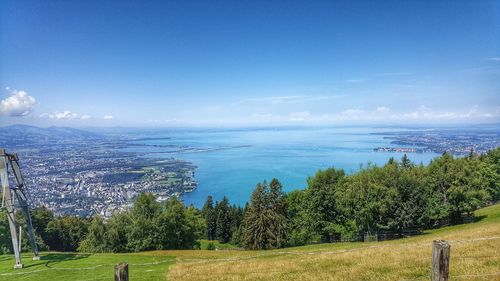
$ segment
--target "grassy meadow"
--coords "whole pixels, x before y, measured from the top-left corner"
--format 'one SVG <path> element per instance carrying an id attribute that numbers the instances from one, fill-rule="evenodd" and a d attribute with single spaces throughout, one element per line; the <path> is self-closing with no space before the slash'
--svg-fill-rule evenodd
<path id="1" fill-rule="evenodd" d="M 450 280 L 500 280 L 500 206 L 498 204 L 476 211 L 478 222 L 426 231 L 420 236 L 398 240 L 381 242 L 321 244 L 265 251 L 244 251 L 218 245 L 221 251 L 195 250 L 163 251 L 144 252 L 131 254 L 107 254 L 43 253 L 40 261 L 31 261 L 29 254 L 24 255 L 25 268 L 20 270 L 13 269 L 13 256 L 0 256 L 0 280 L 73 280 L 77 281 L 92 280 L 113 280 L 114 264 L 125 261 L 129 262 L 130 280 L 307 280 L 428 280 L 430 275 L 432 241 L 436 239 L 445 239 L 451 241 L 452 246 L 451 251 Z M 201 241 L 202 248 L 207 245 L 208 241 Z"/>
<path id="2" fill-rule="evenodd" d="M 129 263 L 129 276 L 131 280 L 140 280 L 147 281 L 166 280 L 169 266 L 175 263 L 175 257 L 171 256 L 155 256 L 128 254 L 92 254 L 70 253 L 61 253 L 49 252 L 41 254 L 41 260 L 37 261 L 31 261 L 32 256 L 28 254 L 23 255 L 23 262 L 25 267 L 22 269 L 13 269 L 14 260 L 12 256 L 0 256 L 0 280 L 47 280 L 51 281 L 62 280 L 88 281 L 93 280 L 113 280 L 114 272 L 114 265 L 125 261 Z"/>

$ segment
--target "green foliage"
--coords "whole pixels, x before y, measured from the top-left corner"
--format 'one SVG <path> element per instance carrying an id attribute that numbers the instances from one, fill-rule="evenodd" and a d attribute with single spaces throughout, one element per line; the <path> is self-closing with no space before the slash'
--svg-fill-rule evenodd
<path id="1" fill-rule="evenodd" d="M 55 219 L 49 222 L 45 230 L 49 238 L 45 241 L 51 250 L 71 252 L 76 251 L 79 245 L 80 240 L 87 235 L 89 220 L 72 216 L 62 216 Z"/>
<path id="2" fill-rule="evenodd" d="M 131 210 L 118 213 L 113 215 L 108 222 L 104 222 L 101 218 L 95 216 L 89 227 L 89 231 L 85 238 L 80 244 L 79 251 L 88 252 L 123 252 L 168 249 L 188 249 L 199 248 L 199 244 L 197 241 L 205 230 L 206 226 L 204 220 L 199 212 L 193 207 L 185 208 L 182 202 L 175 197 L 172 197 L 162 204 L 158 203 L 153 195 L 144 193 L 137 197 Z"/>
<path id="3" fill-rule="evenodd" d="M 258 183 L 245 208 L 229 204 L 229 200 L 225 197 L 214 205 L 213 199 L 210 195 L 201 211 L 192 206 L 186 208 L 180 200 L 174 197 L 163 203 L 157 202 L 154 195 L 146 193 L 138 196 L 131 209 L 116 213 L 106 221 L 99 216 L 89 219 L 70 216 L 55 217 L 51 211 L 43 207 L 32 209 L 31 215 L 37 243 L 41 250 L 97 252 L 125 252 L 164 249 L 186 249 L 201 248 L 199 239 L 206 238 L 213 241 L 206 248 L 243 246 L 250 249 L 268 249 L 302 245 L 314 242 L 328 242 L 359 239 L 359 232 L 376 232 L 382 230 L 389 230 L 400 233 L 408 229 L 441 226 L 444 222 L 459 223 L 462 216 L 500 199 L 500 147 L 483 155 L 471 154 L 467 157 L 455 158 L 447 152 L 433 160 L 428 166 L 416 165 L 404 154 L 400 162 L 392 158 L 383 166 L 368 165 L 356 173 L 346 175 L 343 170 L 331 168 L 319 171 L 307 180 L 308 185 L 305 190 L 296 190 L 286 194 L 282 190 L 282 184 L 275 178 L 269 183 Z M 5 210 L 0 210 L 0 253 L 11 253 L 11 242 Z M 21 226 L 26 224 L 20 211 L 16 216 L 16 220 Z M 28 240 L 23 239 L 23 249 L 28 249 Z"/>
<path id="4" fill-rule="evenodd" d="M 469 214 L 473 211 L 483 206 L 492 199 L 496 197 L 499 189 L 498 182 L 498 172 L 494 159 L 500 148 L 498 148 L 484 157 L 480 157 L 473 155 L 467 157 L 455 159 L 450 155 L 446 153 L 442 156 L 433 160 L 426 169 L 426 182 L 429 189 L 429 216 L 431 220 L 436 223 L 444 219 L 453 221 L 459 219 L 462 214 Z"/>
<path id="5" fill-rule="evenodd" d="M 269 219 L 267 215 L 266 208 L 267 208 L 265 195 L 267 191 L 267 184 L 264 180 L 264 184 L 258 183 L 251 196 L 250 203 L 244 218 L 244 236 L 243 243 L 247 248 L 254 249 L 266 249 L 268 245 L 269 235 L 268 224 L 269 226 Z"/>
<path id="6" fill-rule="evenodd" d="M 308 223 L 310 220 L 306 211 L 305 204 L 306 195 L 304 190 L 295 190 L 285 195 L 286 207 L 286 215 L 288 219 L 288 233 L 287 244 L 290 246 L 298 246 L 307 244 L 311 242 L 320 240 L 320 238 L 316 235 L 314 230 L 311 230 L 310 223 Z"/>
<path id="7" fill-rule="evenodd" d="M 216 239 L 217 219 L 216 213 L 213 204 L 213 200 L 212 196 L 208 196 L 208 197 L 202 209 L 202 213 L 205 220 L 206 226 L 206 232 L 205 237 L 209 240 L 214 240 Z"/>
<path id="8" fill-rule="evenodd" d="M 231 235 L 231 243 L 236 245 L 240 244 L 241 240 L 242 225 L 244 214 L 244 209 L 238 206 L 234 205 L 232 206 L 231 206 L 229 211 L 230 213 L 230 219 L 231 225 L 230 229 Z"/>
<path id="9" fill-rule="evenodd" d="M 216 231 L 216 236 L 219 241 L 223 243 L 228 243 L 231 238 L 231 222 L 229 202 L 226 196 L 224 196 L 223 200 L 216 205 L 216 222 L 217 226 Z"/>
<path id="10" fill-rule="evenodd" d="M 282 190 L 282 184 L 275 178 L 271 180 L 269 187 L 269 191 L 267 195 L 267 200 L 269 216 L 271 218 L 270 225 L 270 231 L 272 234 L 269 241 L 270 245 L 270 248 L 280 248 L 286 246 L 287 228 L 286 205 L 284 192 Z"/>
<path id="11" fill-rule="evenodd" d="M 358 231 L 371 232 L 382 230 L 390 230 L 401 233 L 406 229 L 431 227 L 446 222 L 459 222 L 462 214 L 468 214 L 494 200 L 499 193 L 498 176 L 498 158 L 500 147 L 484 156 L 473 155 L 456 159 L 446 153 L 432 161 L 427 167 L 413 164 L 405 154 L 400 163 L 391 158 L 383 167 L 370 165 L 351 175 L 345 176 L 342 172 L 332 169 L 321 171 L 308 180 L 308 186 L 302 196 L 300 191 L 288 194 L 288 213 L 293 226 L 290 233 L 289 244 L 301 243 L 300 239 L 307 239 L 305 230 L 309 229 L 320 235 L 322 241 L 345 239 L 355 236 Z"/>
<path id="12" fill-rule="evenodd" d="M 12 251 L 12 243 L 10 237 L 10 232 L 8 223 L 6 210 L 0 210 L 0 254 L 4 254 L 11 253 Z M 1 192 L 0 195 L 1 197 Z"/>
<path id="13" fill-rule="evenodd" d="M 190 225 L 190 227 L 194 233 L 194 237 L 197 239 L 203 238 L 207 228 L 206 222 L 204 218 L 203 219 L 203 214 L 196 208 L 192 205 L 190 205 L 185 211 L 187 220 Z"/>
<path id="14" fill-rule="evenodd" d="M 172 197 L 165 202 L 163 211 L 157 221 L 158 232 L 156 234 L 156 249 L 192 249 L 196 244 L 196 240 L 200 237 L 196 236 L 199 232 L 198 224 L 200 219 L 197 214 L 194 213 L 185 209 L 181 201 L 175 197 Z"/>
<path id="15" fill-rule="evenodd" d="M 52 221 L 54 220 L 54 213 L 45 207 L 39 207 L 31 210 L 30 215 L 31 213 L 31 218 L 33 227 L 36 234 L 37 233 L 43 240 L 47 240 L 48 236 L 48 234 L 46 230 L 46 226 Z"/>
<path id="16" fill-rule="evenodd" d="M 487 152 L 489 153 L 485 156 L 479 157 L 479 159 L 483 164 L 481 171 L 482 175 L 483 176 L 488 187 L 488 191 L 491 197 L 494 202 L 500 201 L 500 148 Z"/>
<path id="17" fill-rule="evenodd" d="M 283 247 L 286 242 L 286 238 L 287 222 L 284 196 L 281 185 L 278 180 L 273 179 L 269 188 L 265 180 L 263 184 L 258 183 L 251 197 L 250 203 L 244 217 L 244 226 L 242 235 L 243 239 L 242 244 L 246 247 L 252 249 L 266 249 Z"/>
<path id="18" fill-rule="evenodd" d="M 343 170 L 339 169 L 329 168 L 330 169 L 318 171 L 314 177 L 307 178 L 308 186 L 305 191 L 303 203 L 304 203 L 303 209 L 305 213 L 303 217 L 306 223 L 307 230 L 313 233 L 320 235 L 321 241 L 325 242 L 329 242 L 335 239 L 338 233 L 332 233 L 331 224 L 341 224 L 344 219 L 339 212 L 335 196 L 336 192 L 339 187 L 339 182 L 344 180 L 345 174 Z"/>
<path id="19" fill-rule="evenodd" d="M 216 247 L 214 243 L 213 242 L 209 242 L 207 246 L 207 250 L 216 250 Z"/>
<path id="20" fill-rule="evenodd" d="M 401 160 L 401 167 L 404 168 L 410 168 L 414 165 L 413 164 L 409 158 L 408 158 L 407 154 L 404 154 Z"/>
<path id="21" fill-rule="evenodd" d="M 156 202 L 154 195 L 150 193 L 143 193 L 136 198 L 131 213 L 131 218 L 132 222 L 127 232 L 128 243 L 127 247 L 133 251 L 155 250 L 157 246 L 155 239 L 156 234 L 160 231 L 158 221 L 160 215 L 161 209 L 160 203 Z"/>
<path id="22" fill-rule="evenodd" d="M 406 164 L 402 161 L 401 166 L 396 166 L 384 167 L 388 170 L 393 171 L 387 175 L 388 179 L 393 178 L 397 180 L 392 181 L 392 186 L 397 192 L 396 198 L 392 207 L 387 227 L 398 232 L 402 232 L 404 229 L 413 228 L 422 228 L 428 223 L 427 211 L 427 194 L 425 185 L 423 184 L 424 170 L 423 166 L 414 166 L 411 162 Z"/>
<path id="23" fill-rule="evenodd" d="M 339 184 L 340 188 L 336 195 L 338 203 L 344 215 L 349 218 L 355 221 L 358 226 L 363 230 L 370 232 L 386 228 L 392 204 L 394 204 L 397 194 L 396 190 L 382 183 L 383 178 L 382 169 L 374 166 L 369 167 L 347 178 Z"/>
<path id="24" fill-rule="evenodd" d="M 231 239 L 230 243 L 234 245 L 241 245 L 242 243 L 242 238 L 243 226 L 241 225 L 237 227 L 235 227 L 232 231 L 231 235 Z"/>
<path id="25" fill-rule="evenodd" d="M 131 216 L 129 212 L 121 212 L 115 214 L 107 221 L 106 226 L 105 240 L 107 252 L 113 252 L 118 253 L 131 251 L 128 247 L 128 229 L 132 224 L 132 220 Z"/>
<path id="26" fill-rule="evenodd" d="M 92 220 L 89 226 L 87 235 L 85 239 L 81 242 L 78 248 L 78 251 L 85 252 L 107 252 L 105 237 L 106 231 L 106 226 L 102 217 L 96 215 Z"/>

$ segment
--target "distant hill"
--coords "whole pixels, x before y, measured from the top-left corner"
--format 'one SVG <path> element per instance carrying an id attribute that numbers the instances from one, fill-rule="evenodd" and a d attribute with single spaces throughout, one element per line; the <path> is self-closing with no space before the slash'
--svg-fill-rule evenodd
<path id="1" fill-rule="evenodd" d="M 86 141 L 100 139 L 104 136 L 97 133 L 86 131 L 84 130 L 66 127 L 55 127 L 55 126 L 44 128 L 27 125 L 22 125 L 13 125 L 0 127 L 0 147 L 7 146 L 26 146 L 38 144 L 41 142 L 47 143 L 56 142 L 63 142 Z"/>

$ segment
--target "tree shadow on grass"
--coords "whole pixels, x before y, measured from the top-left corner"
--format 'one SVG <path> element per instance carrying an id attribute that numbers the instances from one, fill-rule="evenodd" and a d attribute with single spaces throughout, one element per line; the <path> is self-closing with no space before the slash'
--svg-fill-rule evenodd
<path id="1" fill-rule="evenodd" d="M 23 268 L 26 268 L 39 265 L 44 264 L 43 262 L 38 262 L 31 264 L 26 265 L 26 261 L 29 260 L 31 260 L 31 257 L 28 257 L 24 255 L 22 255 L 21 260 L 23 264 Z M 0 262 L 6 261 L 12 262 L 12 265 L 16 264 L 15 263 L 15 256 L 11 254 L 9 255 L 8 255 L 0 257 Z"/>
<path id="2" fill-rule="evenodd" d="M 78 260 L 86 258 L 87 258 L 92 255 L 91 254 L 71 253 L 51 253 L 41 256 L 40 263 L 34 264 L 28 266 L 33 266 L 43 264 L 45 264 L 45 266 L 50 268 L 54 264 L 55 264 L 66 261 Z"/>
<path id="3" fill-rule="evenodd" d="M 40 258 L 47 263 L 56 263 L 66 261 L 77 260 L 85 258 L 87 258 L 92 255 L 91 254 L 73 253 L 50 253 Z"/>
<path id="4" fill-rule="evenodd" d="M 12 255 L 2 255 L 4 256 L 0 256 L 0 262 L 3 261 L 5 261 L 14 259 L 14 256 Z"/>
<path id="5" fill-rule="evenodd" d="M 49 267 L 49 263 L 57 263 L 65 261 L 84 259 L 82 258 L 87 258 L 92 254 L 69 253 L 50 253 L 48 254 L 43 254 L 40 256 L 40 260 L 28 264 L 24 263 L 26 261 L 31 259 L 31 255 L 29 258 L 27 255 L 23 254 L 22 258 L 24 264 L 23 268 L 27 268 L 34 267 L 42 265 Z M 4 255 L 0 257 L 0 262 L 11 260 L 15 263 L 14 255 Z"/>
<path id="6" fill-rule="evenodd" d="M 474 218 L 474 222 L 479 222 L 486 218 L 488 216 L 486 215 L 483 215 L 479 216 L 475 216 Z"/>

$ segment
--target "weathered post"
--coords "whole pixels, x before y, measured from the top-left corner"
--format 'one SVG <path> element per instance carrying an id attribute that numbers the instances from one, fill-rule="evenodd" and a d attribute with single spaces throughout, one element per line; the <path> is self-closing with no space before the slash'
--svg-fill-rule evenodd
<path id="1" fill-rule="evenodd" d="M 115 281 L 129 281 L 128 270 L 128 263 L 120 263 L 115 266 Z"/>
<path id="2" fill-rule="evenodd" d="M 432 266 L 431 281 L 448 281 L 449 269 L 450 249 L 450 245 L 448 241 L 442 240 L 433 240 L 432 261 Z"/>

